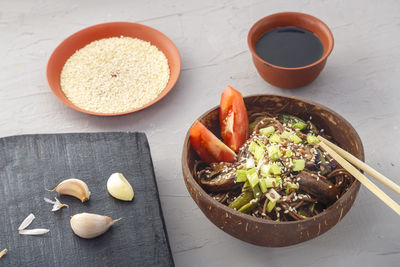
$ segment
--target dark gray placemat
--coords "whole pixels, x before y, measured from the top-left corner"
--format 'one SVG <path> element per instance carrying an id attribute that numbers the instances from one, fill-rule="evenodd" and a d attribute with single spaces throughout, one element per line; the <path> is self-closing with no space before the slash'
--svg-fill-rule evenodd
<path id="1" fill-rule="evenodd" d="M 83 133 L 15 136 L 0 139 L 0 251 L 6 247 L 9 251 L 0 261 L 0 266 L 172 266 L 173 261 L 164 225 L 149 147 L 145 134 L 141 133 Z M 91 212 L 122 219 L 113 225 L 103 236 L 90 240 L 82 239 L 73 234 L 70 225 L 70 216 L 82 212 Z M 61 180 L 74 177 L 81 179 L 87 183 L 92 194 L 89 202 L 81 203 L 78 199 L 67 196 L 59 196 L 60 201 L 70 206 L 56 212 L 51 212 L 52 205 L 44 202 L 43 197 L 54 199 L 57 193 L 45 191 L 45 187 L 52 190 Z M 107 192 L 106 183 L 109 176 L 115 172 L 122 172 L 133 186 L 135 194 L 134 202 L 125 202 L 114 199 Z M 17 230 L 20 224 L 30 212 L 37 217 L 28 228 L 49 228 L 50 232 L 42 236 L 27 236 L 19 235 Z"/>

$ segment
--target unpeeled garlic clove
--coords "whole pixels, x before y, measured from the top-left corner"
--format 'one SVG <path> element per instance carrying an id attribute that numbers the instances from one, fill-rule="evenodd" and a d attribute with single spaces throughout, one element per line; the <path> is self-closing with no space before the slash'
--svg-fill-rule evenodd
<path id="1" fill-rule="evenodd" d="M 126 179 L 122 173 L 113 173 L 109 178 L 107 182 L 107 189 L 110 194 L 115 198 L 125 201 L 132 201 L 132 200 L 134 196 L 134 192 L 132 187 L 128 181 Z"/>
<path id="2" fill-rule="evenodd" d="M 114 220 L 109 217 L 91 213 L 80 213 L 71 217 L 70 223 L 72 229 L 75 234 L 82 238 L 90 239 L 98 236 L 104 233 L 117 221 L 121 219 Z"/>
<path id="3" fill-rule="evenodd" d="M 88 187 L 86 183 L 79 179 L 73 178 L 71 178 L 63 181 L 55 187 L 52 191 L 58 192 L 60 194 L 68 195 L 73 196 L 79 199 L 83 202 L 89 200 L 90 196 L 90 192 Z"/>

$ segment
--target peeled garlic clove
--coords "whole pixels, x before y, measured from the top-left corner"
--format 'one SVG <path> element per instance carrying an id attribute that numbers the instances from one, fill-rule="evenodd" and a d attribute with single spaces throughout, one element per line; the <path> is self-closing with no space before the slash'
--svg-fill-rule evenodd
<path id="1" fill-rule="evenodd" d="M 109 178 L 107 182 L 107 189 L 110 194 L 114 197 L 120 200 L 127 201 L 132 201 L 134 194 L 133 188 L 123 175 L 124 174 L 118 173 L 113 173 Z"/>
<path id="2" fill-rule="evenodd" d="M 62 181 L 60 184 L 59 184 L 52 190 L 50 191 L 55 191 L 61 194 L 73 196 L 79 199 L 83 202 L 89 200 L 90 196 L 90 192 L 86 183 L 81 180 L 73 178 Z"/>
<path id="3" fill-rule="evenodd" d="M 82 238 L 90 239 L 98 236 L 104 233 L 117 221 L 121 219 L 114 220 L 109 217 L 91 213 L 80 213 L 71 217 L 70 223 L 72 229 L 75 234 Z"/>

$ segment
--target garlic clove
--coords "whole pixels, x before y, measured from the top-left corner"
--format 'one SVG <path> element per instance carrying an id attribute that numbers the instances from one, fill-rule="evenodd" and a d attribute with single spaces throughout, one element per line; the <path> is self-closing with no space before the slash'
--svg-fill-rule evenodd
<path id="1" fill-rule="evenodd" d="M 51 230 L 47 229 L 38 228 L 36 229 L 27 229 L 19 230 L 19 234 L 24 235 L 42 235 L 47 233 Z"/>
<path id="2" fill-rule="evenodd" d="M 134 196 L 134 192 L 132 187 L 128 181 L 126 179 L 123 174 L 119 173 L 113 173 L 109 178 L 107 182 L 107 189 L 110 194 L 115 198 L 125 201 L 132 201 L 132 200 Z"/>
<path id="3" fill-rule="evenodd" d="M 19 231 L 22 230 L 23 230 L 30 225 L 35 218 L 35 217 L 31 212 L 24 220 L 21 224 L 18 229 Z"/>
<path id="4" fill-rule="evenodd" d="M 72 229 L 75 234 L 82 238 L 90 239 L 101 235 L 107 231 L 115 222 L 121 219 L 114 220 L 109 217 L 91 213 L 80 213 L 71 217 L 70 223 Z"/>
<path id="5" fill-rule="evenodd" d="M 79 199 L 83 202 L 89 200 L 90 196 L 90 192 L 88 187 L 86 183 L 79 179 L 73 178 L 71 178 L 63 181 L 55 187 L 52 191 L 58 192 L 60 194 L 68 195 L 73 196 Z"/>

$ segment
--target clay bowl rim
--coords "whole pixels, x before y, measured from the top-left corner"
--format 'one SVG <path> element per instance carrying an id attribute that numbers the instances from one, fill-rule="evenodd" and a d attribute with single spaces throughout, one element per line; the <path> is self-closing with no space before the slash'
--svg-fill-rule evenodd
<path id="1" fill-rule="evenodd" d="M 246 220 L 269 225 L 294 225 L 304 223 L 320 217 L 326 216 L 329 211 L 334 209 L 334 204 L 341 199 L 351 193 L 350 188 L 356 187 L 361 185 L 359 181 L 356 178 L 354 181 L 345 193 L 325 210 L 317 215 L 301 221 L 289 221 L 279 222 L 267 220 L 251 216 L 232 209 L 227 206 L 220 203 L 208 195 L 206 191 L 202 188 L 194 178 L 188 164 L 187 154 L 189 154 L 190 142 L 190 127 L 185 137 L 182 154 L 182 161 L 183 175 L 185 176 L 185 172 L 189 174 L 186 178 L 189 183 L 193 184 L 196 190 L 203 193 L 202 195 L 215 206 L 228 213 L 232 213 Z M 335 116 L 340 117 L 345 123 L 351 129 L 356 133 L 356 142 L 360 144 L 360 160 L 364 161 L 365 159 L 364 149 L 360 137 L 352 125 L 338 113 L 323 105 L 313 101 L 297 97 L 283 95 L 281 94 L 255 94 L 253 95 L 249 95 L 243 98 L 268 97 L 281 97 L 290 99 L 290 101 L 300 101 L 305 103 L 322 107 L 327 111 L 331 113 Z M 196 119 L 200 121 L 216 109 L 220 107 L 220 104 L 206 111 Z M 355 203 L 351 203 L 350 210 L 353 205 Z M 338 220 L 332 227 L 338 223 Z"/>
<path id="2" fill-rule="evenodd" d="M 297 12 L 278 12 L 280 13 L 275 13 L 262 18 L 252 25 L 248 33 L 247 41 L 249 49 L 253 57 L 255 57 L 259 61 L 270 67 L 275 68 L 280 70 L 284 70 L 293 71 L 306 69 L 311 68 L 321 63 L 326 60 L 331 53 L 334 47 L 334 38 L 332 33 L 329 27 L 321 20 L 311 15 L 305 13 Z M 284 15 L 289 15 L 296 16 L 299 18 L 306 17 L 318 22 L 326 29 L 328 33 L 327 38 L 328 36 L 329 43 L 328 50 L 324 52 L 321 58 L 311 64 L 299 67 L 290 68 L 286 67 L 278 66 L 268 62 L 259 57 L 255 50 L 255 46 L 258 40 L 255 43 L 253 48 L 251 39 L 255 31 L 256 26 L 257 27 L 265 21 L 277 17 L 281 16 Z M 295 25 L 286 25 L 289 26 L 297 26 Z M 265 34 L 266 32 L 262 33 Z"/>
<path id="3" fill-rule="evenodd" d="M 58 99 L 61 102 L 68 107 L 77 111 L 91 115 L 109 117 L 127 115 L 142 110 L 151 106 L 166 96 L 175 86 L 180 76 L 181 70 L 181 57 L 179 51 L 174 43 L 167 35 L 156 29 L 143 24 L 123 21 L 117 21 L 113 22 L 108 22 L 92 25 L 84 28 L 70 35 L 61 42 L 53 51 L 48 60 L 46 68 L 46 76 L 48 85 L 53 93 Z M 59 88 L 55 88 L 51 86 L 50 77 L 50 69 L 60 55 L 62 49 L 66 46 L 75 38 L 80 38 L 89 32 L 94 32 L 100 28 L 106 26 L 117 27 L 130 26 L 134 32 L 138 27 L 154 33 L 152 34 L 158 38 L 163 37 L 170 45 L 175 56 L 172 61 L 158 46 L 147 40 L 145 40 L 156 46 L 167 57 L 170 69 L 170 78 L 166 86 L 157 97 L 148 103 L 141 107 L 122 112 L 110 113 L 103 113 L 86 110 L 75 105 L 67 98 L 61 88 L 61 84 L 58 85 Z M 171 77 L 172 69 L 171 67 L 170 62 L 174 62 L 174 68 L 177 74 L 172 80 Z M 120 37 L 116 35 L 111 35 L 92 40 L 86 43 L 86 45 L 91 42 L 105 38 Z M 81 48 L 74 49 L 71 55 L 65 60 L 64 64 L 72 56 L 74 52 L 84 47 L 79 47 Z M 66 97 L 64 99 L 58 95 L 58 92 Z M 129 35 L 125 35 L 128 37 L 137 38 Z M 61 75 L 61 72 L 57 75 Z"/>

